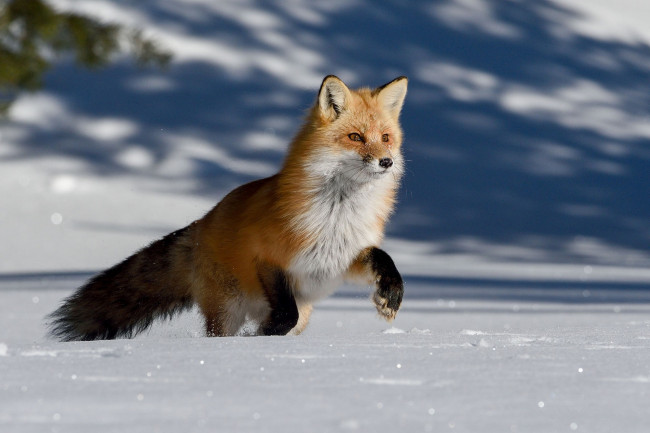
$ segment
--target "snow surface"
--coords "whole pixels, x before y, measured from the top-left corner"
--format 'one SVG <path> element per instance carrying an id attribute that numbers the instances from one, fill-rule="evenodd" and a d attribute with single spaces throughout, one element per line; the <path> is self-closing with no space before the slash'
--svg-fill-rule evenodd
<path id="1" fill-rule="evenodd" d="M 65 58 L 46 77 L 44 91 L 20 96 L 0 130 L 0 197 L 9 205 L 0 207 L 0 237 L 11 247 L 0 251 L 0 272 L 99 270 L 150 241 L 201 216 L 234 186 L 275 172 L 325 74 L 337 74 L 352 86 L 380 85 L 402 74 L 409 77 L 409 92 L 403 114 L 407 167 L 398 210 L 388 228 L 389 237 L 426 256 L 428 263 L 575 263 L 592 266 L 650 267 L 649 149 L 650 37 L 647 24 L 648 6 L 637 0 L 542 0 L 534 2 L 479 0 L 369 2 L 365 0 L 313 2 L 296 0 L 279 2 L 188 0 L 105 1 L 55 0 L 53 4 L 143 29 L 175 54 L 169 70 L 137 69 L 126 58 L 101 71 L 81 70 Z"/>
<path id="2" fill-rule="evenodd" d="M 65 58 L 47 75 L 44 91 L 20 95 L 0 129 L 0 432 L 356 431 L 567 432 L 646 432 L 650 423 L 650 161 L 649 141 L 650 10 L 644 2 L 632 0 L 543 0 L 532 2 L 487 0 L 275 2 L 190 0 L 153 1 L 53 0 L 54 4 L 142 29 L 175 53 L 169 70 L 137 69 L 126 58 L 99 72 L 81 70 Z M 352 85 L 379 85 L 399 75 L 409 75 L 409 93 L 403 115 L 407 172 L 385 246 L 406 278 L 404 305 L 393 325 L 378 320 L 365 289 L 348 287 L 316 306 L 309 329 L 299 337 L 204 339 L 196 311 L 129 341 L 60 343 L 46 339 L 43 318 L 90 275 L 115 263 L 147 243 L 198 218 L 236 185 L 274 173 L 324 75 L 335 73 Z"/>
<path id="3" fill-rule="evenodd" d="M 62 276 L 7 276 L 0 278 L 0 432 L 177 432 L 181 431 L 260 432 L 402 431 L 407 432 L 459 431 L 464 432 L 646 432 L 650 417 L 650 294 L 646 287 L 570 288 L 562 284 L 536 289 L 524 283 L 507 286 L 407 280 L 405 303 L 393 326 L 379 320 L 364 290 L 346 288 L 316 307 L 309 328 L 299 337 L 255 337 L 203 338 L 197 313 L 187 314 L 172 322 L 155 325 L 150 332 L 131 340 L 59 343 L 45 339 L 42 319 L 86 274 Z"/>

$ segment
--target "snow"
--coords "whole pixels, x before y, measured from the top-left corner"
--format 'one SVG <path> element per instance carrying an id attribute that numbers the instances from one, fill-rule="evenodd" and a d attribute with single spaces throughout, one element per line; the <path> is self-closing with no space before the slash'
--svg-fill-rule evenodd
<path id="1" fill-rule="evenodd" d="M 65 59 L 46 76 L 43 91 L 20 95 L 0 129 L 0 432 L 340 431 L 579 432 L 645 432 L 650 421 L 650 236 L 648 124 L 650 9 L 636 0 L 546 0 L 534 2 L 464 0 L 399 2 L 335 1 L 321 3 L 185 0 L 127 2 L 55 0 L 55 5 L 138 27 L 175 53 L 169 70 L 137 69 L 126 58 L 101 71 L 84 71 Z M 62 343 L 46 339 L 44 317 L 86 279 L 159 237 L 202 216 L 232 187 L 275 172 L 323 77 L 333 72 L 352 85 L 379 85 L 402 74 L 410 78 L 403 116 L 407 173 L 384 245 L 407 280 L 403 307 L 390 325 L 377 317 L 367 289 L 347 286 L 316 306 L 310 325 L 301 337 L 204 338 L 196 310 L 153 328 L 132 340 Z"/>
<path id="2" fill-rule="evenodd" d="M 59 343 L 44 338 L 43 317 L 74 287 L 82 282 L 86 274 L 61 277 L 3 277 L 0 282 L 0 364 L 3 379 L 0 388 L 0 430 L 13 432 L 48 431 L 311 431 L 527 431 L 532 432 L 569 431 L 574 422 L 582 432 L 640 432 L 646 429 L 650 350 L 650 297 L 641 291 L 623 295 L 618 288 L 597 293 L 602 302 L 585 302 L 580 293 L 557 302 L 532 298 L 526 285 L 497 289 L 501 298 L 495 299 L 481 287 L 449 287 L 449 283 L 408 281 L 404 306 L 392 326 L 378 319 L 365 290 L 348 287 L 318 305 L 306 333 L 296 337 L 258 337 L 204 338 L 196 311 L 155 327 L 133 340 Z M 453 308 L 449 302 L 452 294 L 457 294 Z"/>

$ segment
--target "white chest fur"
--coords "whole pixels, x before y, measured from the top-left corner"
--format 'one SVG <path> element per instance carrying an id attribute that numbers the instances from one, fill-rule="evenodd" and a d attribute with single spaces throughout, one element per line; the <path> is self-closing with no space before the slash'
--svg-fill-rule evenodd
<path id="1" fill-rule="evenodd" d="M 309 246 L 294 257 L 289 270 L 295 281 L 298 295 L 311 301 L 327 296 L 340 284 L 343 275 L 360 252 L 365 248 L 379 244 L 383 235 L 378 219 L 386 216 L 390 211 L 390 201 L 385 198 L 396 185 L 395 178 L 388 173 L 380 176 L 373 176 L 367 173 L 354 175 L 354 168 L 345 163 L 332 164 L 321 160 L 321 164 L 309 166 L 313 192 L 308 210 L 294 219 L 294 227 L 300 232 L 309 234 L 314 240 Z M 357 170 L 364 170 L 360 165 Z"/>

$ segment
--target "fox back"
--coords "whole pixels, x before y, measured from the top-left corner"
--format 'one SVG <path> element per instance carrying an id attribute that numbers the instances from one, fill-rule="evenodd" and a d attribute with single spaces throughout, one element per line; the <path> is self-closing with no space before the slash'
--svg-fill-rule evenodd
<path id="1" fill-rule="evenodd" d="M 407 79 L 400 77 L 378 88 L 351 90 L 336 76 L 327 76 L 323 81 L 316 100 L 304 124 L 290 145 L 286 159 L 278 174 L 237 187 L 202 218 L 154 243 L 92 279 L 73 294 L 50 316 L 53 335 L 65 340 L 129 337 L 145 329 L 158 317 L 166 317 L 197 304 L 205 320 L 206 334 L 210 336 L 235 335 L 247 319 L 257 323 L 259 335 L 299 334 L 306 327 L 315 301 L 332 293 L 345 278 L 376 284 L 372 299 L 381 317 L 392 321 L 401 303 L 403 291 L 402 279 L 391 258 L 379 247 L 387 221 L 393 209 L 404 162 L 401 154 L 402 134 L 399 117 L 406 93 Z"/>

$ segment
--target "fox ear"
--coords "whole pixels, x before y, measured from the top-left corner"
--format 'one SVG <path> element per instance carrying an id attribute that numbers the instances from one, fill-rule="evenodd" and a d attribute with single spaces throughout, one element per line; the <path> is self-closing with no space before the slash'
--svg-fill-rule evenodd
<path id="1" fill-rule="evenodd" d="M 350 92 L 346 85 L 337 77 L 333 75 L 329 75 L 323 80 L 318 97 L 318 102 L 321 113 L 332 120 L 336 119 L 346 108 L 350 100 Z"/>
<path id="2" fill-rule="evenodd" d="M 373 93 L 376 95 L 383 108 L 396 118 L 399 117 L 407 91 L 408 78 L 404 76 L 401 76 L 386 84 L 377 88 Z"/>

